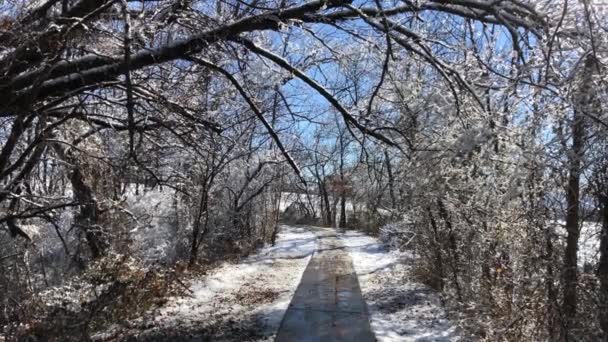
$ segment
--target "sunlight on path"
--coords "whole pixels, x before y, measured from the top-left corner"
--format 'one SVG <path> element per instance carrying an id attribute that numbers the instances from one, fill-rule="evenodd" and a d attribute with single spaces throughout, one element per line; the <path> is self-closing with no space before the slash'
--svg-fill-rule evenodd
<path id="1" fill-rule="evenodd" d="M 348 341 L 373 342 L 375 339 L 370 327 L 366 306 L 361 294 L 357 277 L 354 271 L 352 261 L 333 231 L 329 229 L 315 229 L 318 233 L 318 248 L 308 265 L 302 277 L 300 284 L 286 313 L 276 338 L 275 342 L 336 341 Z"/>

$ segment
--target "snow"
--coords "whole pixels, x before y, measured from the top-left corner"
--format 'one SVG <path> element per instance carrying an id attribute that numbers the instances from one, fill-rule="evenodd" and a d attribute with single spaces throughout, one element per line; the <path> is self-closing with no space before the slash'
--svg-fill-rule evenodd
<path id="1" fill-rule="evenodd" d="M 172 298 L 165 306 L 151 313 L 152 318 L 143 318 L 140 322 L 148 322 L 152 319 L 154 323 L 152 329 L 138 336 L 141 340 L 156 340 L 177 339 L 189 336 L 216 341 L 236 341 L 240 340 L 253 341 L 271 341 L 277 330 L 311 256 L 316 248 L 316 235 L 305 228 L 282 226 L 276 245 L 264 248 L 257 253 L 237 263 L 225 263 L 202 278 L 190 283 L 191 296 Z"/>
<path id="2" fill-rule="evenodd" d="M 353 263 L 358 276 L 363 297 L 366 301 L 371 319 L 371 325 L 378 341 L 390 342 L 397 341 L 403 342 L 410 341 L 460 341 L 456 327 L 450 323 L 443 308 L 438 294 L 427 286 L 416 282 L 412 280 L 411 270 L 414 260 L 410 253 L 388 249 L 377 239 L 358 232 L 350 231 L 340 235 L 341 240 L 353 259 Z"/>
<path id="3" fill-rule="evenodd" d="M 191 291 L 190 296 L 172 298 L 163 306 L 127 325 L 136 328 L 127 333 L 132 341 L 188 340 L 237 341 L 272 341 L 311 257 L 318 247 L 314 228 L 282 226 L 276 245 L 264 248 L 255 254 L 236 263 L 226 263 L 187 284 Z M 379 240 L 359 232 L 348 231 L 344 233 L 335 232 L 344 246 L 344 250 L 352 257 L 354 268 L 357 273 L 362 293 L 369 310 L 371 325 L 378 341 L 388 342 L 399 341 L 458 341 L 457 328 L 448 321 L 438 294 L 425 285 L 412 281 L 411 271 L 414 260 L 409 252 L 390 250 Z"/>

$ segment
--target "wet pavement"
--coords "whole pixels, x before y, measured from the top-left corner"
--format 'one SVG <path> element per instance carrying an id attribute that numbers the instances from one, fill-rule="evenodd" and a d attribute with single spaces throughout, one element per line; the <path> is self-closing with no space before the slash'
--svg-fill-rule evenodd
<path id="1" fill-rule="evenodd" d="M 318 236 L 318 248 L 312 257 L 304 273 L 279 329 L 275 342 L 323 342 L 344 341 L 371 342 L 376 340 L 370 326 L 366 305 L 361 293 L 357 276 L 350 256 L 336 237 L 334 231 L 330 229 L 318 229 L 316 232 Z"/>

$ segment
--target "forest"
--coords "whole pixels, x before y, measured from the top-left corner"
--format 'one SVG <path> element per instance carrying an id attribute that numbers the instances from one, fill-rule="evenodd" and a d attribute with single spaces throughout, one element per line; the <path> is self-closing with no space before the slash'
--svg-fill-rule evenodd
<path id="1" fill-rule="evenodd" d="M 603 0 L 0 0 L 0 341 L 254 341 L 274 338 L 275 330 L 258 339 L 240 325 L 262 330 L 261 316 L 249 323 L 225 317 L 191 319 L 200 339 L 158 333 L 155 315 L 175 302 L 211 307 L 211 280 L 249 265 L 254 275 L 272 278 L 278 264 L 288 271 L 284 287 L 250 293 L 244 280 L 230 300 L 249 311 L 263 308 L 259 301 L 287 301 L 268 325 L 279 324 L 307 263 L 326 245 L 351 251 L 343 266 L 359 282 L 377 341 L 608 341 L 608 3 Z M 410 287 L 435 299 L 459 337 L 406 338 L 403 331 L 392 338 L 379 336 L 378 314 L 413 311 L 394 297 L 381 306 L 368 287 L 379 293 Z M 366 251 L 352 241 L 378 242 L 394 259 L 386 269 L 407 269 L 403 274 L 363 272 Z M 171 333 L 194 329 L 176 322 Z M 392 318 L 402 330 L 405 318 Z M 275 264 L 261 260 L 277 254 Z M 241 335 L 226 335 L 228 328 Z"/>

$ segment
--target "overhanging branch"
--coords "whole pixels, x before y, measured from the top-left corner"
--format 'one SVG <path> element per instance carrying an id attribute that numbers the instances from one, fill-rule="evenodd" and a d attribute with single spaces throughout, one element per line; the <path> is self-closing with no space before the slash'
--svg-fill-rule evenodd
<path id="1" fill-rule="evenodd" d="M 200 58 L 194 57 L 190 57 L 188 60 L 216 71 L 225 76 L 233 85 L 247 103 L 256 116 L 262 123 L 275 142 L 289 164 L 304 184 L 307 184 L 299 168 L 289 153 L 285 148 L 273 127 L 268 122 L 263 115 L 262 111 L 258 107 L 249 96 L 235 77 L 224 69 L 210 62 Z"/>
<path id="2" fill-rule="evenodd" d="M 374 131 L 363 125 L 349 113 L 349 112 L 327 89 L 304 73 L 304 72 L 293 66 L 283 58 L 273 53 L 258 46 L 251 41 L 241 37 L 233 37 L 232 40 L 243 45 L 253 52 L 270 60 L 276 64 L 292 73 L 301 80 L 314 89 L 330 103 L 335 108 L 340 112 L 347 125 L 352 125 L 365 135 L 368 135 L 387 145 L 401 149 L 399 145 L 383 135 Z"/>

